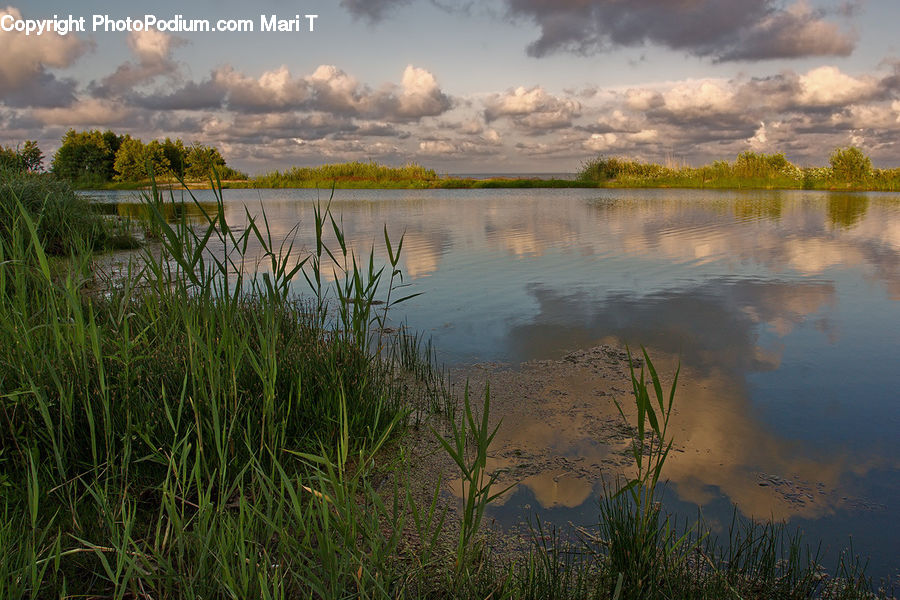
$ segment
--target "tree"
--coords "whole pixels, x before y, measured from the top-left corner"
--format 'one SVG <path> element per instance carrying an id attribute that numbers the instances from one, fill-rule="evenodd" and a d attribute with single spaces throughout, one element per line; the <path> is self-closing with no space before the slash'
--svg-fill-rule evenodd
<path id="1" fill-rule="evenodd" d="M 24 170 L 30 172 L 36 172 L 42 170 L 42 165 L 44 156 L 38 145 L 36 140 L 27 140 L 24 145 L 23 149 L 19 152 Z"/>
<path id="2" fill-rule="evenodd" d="M 195 142 L 191 147 L 187 154 L 186 161 L 186 177 L 190 179 L 205 179 L 209 177 L 212 169 L 214 168 L 221 170 L 226 164 L 224 159 L 219 152 L 217 148 L 210 146 L 205 146 Z"/>
<path id="3" fill-rule="evenodd" d="M 172 172 L 179 177 L 184 177 L 186 168 L 186 156 L 187 152 L 181 139 L 177 138 L 173 141 L 167 137 L 162 145 L 164 155 L 168 161 Z"/>
<path id="4" fill-rule="evenodd" d="M 141 181 L 148 178 L 148 169 L 152 169 L 154 176 L 170 174 L 171 170 L 170 164 L 164 153 L 163 145 L 155 140 L 146 145 L 139 139 L 126 136 L 116 155 L 114 166 L 117 174 L 116 179 L 122 181 Z"/>
<path id="5" fill-rule="evenodd" d="M 870 158 L 863 153 L 860 149 L 854 146 L 850 146 L 846 148 L 839 148 L 835 149 L 830 158 L 830 163 L 835 176 L 839 180 L 850 182 L 858 182 L 871 176 L 872 172 L 872 166 Z"/>
<path id="6" fill-rule="evenodd" d="M 103 132 L 97 130 L 77 132 L 72 128 L 63 136 L 61 146 L 54 156 L 51 165 L 51 172 L 62 178 L 73 180 L 108 181 L 113 177 L 115 156 L 122 139 L 111 131 Z"/>

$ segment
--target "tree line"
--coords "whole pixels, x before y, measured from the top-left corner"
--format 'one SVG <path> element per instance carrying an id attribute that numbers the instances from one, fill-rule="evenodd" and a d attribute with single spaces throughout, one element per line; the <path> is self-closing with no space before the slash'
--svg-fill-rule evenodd
<path id="1" fill-rule="evenodd" d="M 187 145 L 179 138 L 172 139 L 168 137 L 163 141 L 153 140 L 147 143 L 128 134 L 122 135 L 109 130 L 76 131 L 70 128 L 62 138 L 60 147 L 53 157 L 48 171 L 63 179 L 82 184 L 101 184 L 111 182 L 135 182 L 147 180 L 151 169 L 155 177 L 173 177 L 190 180 L 206 180 L 214 168 L 221 179 L 247 179 L 246 175 L 228 166 L 217 148 L 197 142 Z M 39 172 L 43 170 L 43 154 L 35 141 L 29 140 L 20 148 L 0 147 L 0 168 L 25 172 Z"/>

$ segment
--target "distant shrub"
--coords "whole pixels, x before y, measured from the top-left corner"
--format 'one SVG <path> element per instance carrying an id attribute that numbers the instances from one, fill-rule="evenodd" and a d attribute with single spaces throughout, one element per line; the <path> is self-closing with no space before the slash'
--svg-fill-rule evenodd
<path id="1" fill-rule="evenodd" d="M 768 178 L 784 174 L 785 170 L 792 166 L 783 153 L 771 154 L 756 153 L 751 151 L 745 151 L 738 155 L 734 165 L 734 174 L 740 177 Z"/>
<path id="2" fill-rule="evenodd" d="M 341 183 L 363 182 L 385 184 L 434 182 L 438 180 L 437 173 L 413 162 L 401 167 L 384 166 L 373 162 L 358 162 L 327 164 L 316 167 L 293 167 L 284 171 L 275 171 L 253 178 L 254 184 L 264 187 L 280 187 L 320 185 L 327 185 L 332 182 Z"/>
<path id="3" fill-rule="evenodd" d="M 609 157 L 601 155 L 583 165 L 578 177 L 580 181 L 600 182 L 627 177 L 635 178 L 652 179 L 670 175 L 672 170 L 657 164 L 645 163 L 631 159 L 619 157 Z"/>
<path id="4" fill-rule="evenodd" d="M 839 180 L 853 183 L 861 181 L 868 178 L 872 175 L 872 167 L 871 160 L 858 148 L 854 146 L 844 148 L 838 148 L 834 150 L 830 157 L 830 163 L 835 178 Z"/>

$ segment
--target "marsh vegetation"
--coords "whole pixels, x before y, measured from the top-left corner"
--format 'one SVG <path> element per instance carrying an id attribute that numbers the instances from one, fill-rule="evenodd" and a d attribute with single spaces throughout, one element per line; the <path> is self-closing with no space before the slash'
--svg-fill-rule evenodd
<path id="1" fill-rule="evenodd" d="M 448 386 L 414 336 L 384 332 L 389 312 L 411 295 L 401 285 L 402 239 L 383 234 L 385 265 L 377 264 L 374 251 L 359 256 L 346 242 L 340 220 L 323 201 L 313 213 L 314 246 L 307 250 L 274 238 L 265 215 L 245 213 L 245 227 L 228 222 L 220 188 L 211 205 L 184 198 L 201 224 L 195 225 L 155 189 L 143 196 L 144 218 L 137 224 L 156 245 L 141 252 L 124 278 L 97 285 L 92 252 L 105 248 L 110 224 L 78 203 L 63 182 L 5 175 L 0 191 L 4 213 L 0 233 L 0 340 L 0 412 L 0 597 L 205 598 L 749 598 L 870 597 L 872 587 L 859 564 L 848 558 L 827 578 L 805 542 L 776 525 L 733 526 L 727 539 L 713 540 L 702 521 L 680 528 L 657 503 L 672 436 L 666 426 L 676 398 L 646 354 L 641 372 L 631 372 L 634 407 L 619 407 L 633 434 L 634 476 L 610 482 L 597 525 L 574 538 L 535 523 L 533 547 L 521 557 L 496 555 L 483 531 L 485 509 L 500 491 L 485 460 L 496 429 L 489 426 L 490 396 L 451 398 Z M 407 435 L 432 435 L 456 463 L 465 493 L 459 512 L 450 513 L 439 479 L 430 502 L 415 501 L 410 493 L 403 447 Z M 258 259 L 245 254 L 251 244 L 264 249 Z M 307 293 L 297 296 L 291 282 L 304 281 Z"/>

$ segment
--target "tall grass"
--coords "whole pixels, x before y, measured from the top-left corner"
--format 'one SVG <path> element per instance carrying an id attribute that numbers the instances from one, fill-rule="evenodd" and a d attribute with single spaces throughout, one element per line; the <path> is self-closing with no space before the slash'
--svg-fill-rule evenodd
<path id="1" fill-rule="evenodd" d="M 205 221 L 199 228 L 188 223 L 185 211 L 165 211 L 158 192 L 144 200 L 161 249 L 145 252 L 124 280 L 103 297 L 88 294 L 90 255 L 86 246 L 62 271 L 52 271 L 38 222 L 14 190 L 8 232 L 0 241 L 0 335 L 15 342 L 0 347 L 0 465 L 5 522 L 27 525 L 0 528 L 0 597 L 76 595 L 124 597 L 344 597 L 350 590 L 395 589 L 382 565 L 394 560 L 396 543 L 383 539 L 383 526 L 397 517 L 371 486 L 372 456 L 405 425 L 393 366 L 369 350 L 379 330 L 371 295 L 393 277 L 368 264 L 361 268 L 347 249 L 320 249 L 349 268 L 338 280 L 333 294 L 343 300 L 338 311 L 292 296 L 291 284 L 305 267 L 309 281 L 321 281 L 321 264 L 299 256 L 288 242 L 274 242 L 263 217 L 246 214 L 247 226 L 238 231 L 228 221 L 220 191 L 213 212 L 196 203 Z M 267 269 L 259 277 L 246 252 L 251 243 L 262 248 Z M 393 270 L 399 260 L 399 244 L 391 249 Z M 337 228 L 326 207 L 319 216 Z M 182 215 L 175 223 L 168 222 L 165 213 Z"/>
<path id="2" fill-rule="evenodd" d="M 683 166 L 675 167 L 643 162 L 621 157 L 600 156 L 584 163 L 578 177 L 579 182 L 607 187 L 637 188 L 648 187 L 747 189 L 778 189 L 871 190 L 894 191 L 900 188 L 900 169 L 872 169 L 857 149 L 855 153 L 837 150 L 832 160 L 833 167 L 799 167 L 789 162 L 783 153 L 766 154 L 747 151 L 738 155 L 734 162 L 720 161 L 697 167 Z"/>
<path id="3" fill-rule="evenodd" d="M 295 167 L 282 171 L 275 171 L 252 178 L 250 184 L 254 187 L 272 188 L 293 187 L 326 187 L 334 184 L 340 187 L 368 186 L 391 187 L 423 187 L 434 183 L 438 178 L 435 171 L 413 163 L 400 167 L 390 167 L 371 162 L 352 162 L 346 163 L 327 164 L 316 167 Z"/>
<path id="4" fill-rule="evenodd" d="M 118 228 L 111 222 L 103 219 L 92 210 L 88 201 L 74 193 L 68 184 L 51 176 L 10 171 L 0 171 L 0 237 L 10 238 L 12 228 L 20 223 L 18 203 L 34 218 L 39 240 L 44 250 L 50 255 L 68 255 L 85 247 L 96 250 L 135 247 L 136 243 L 126 228 Z"/>

